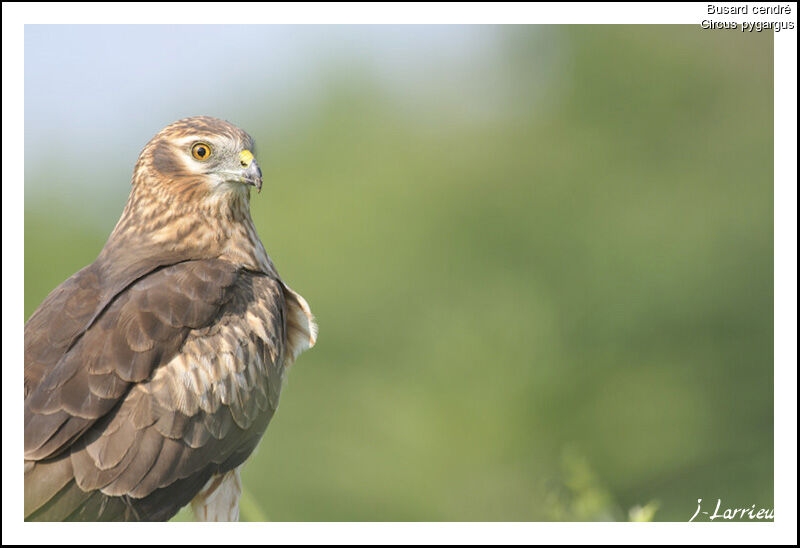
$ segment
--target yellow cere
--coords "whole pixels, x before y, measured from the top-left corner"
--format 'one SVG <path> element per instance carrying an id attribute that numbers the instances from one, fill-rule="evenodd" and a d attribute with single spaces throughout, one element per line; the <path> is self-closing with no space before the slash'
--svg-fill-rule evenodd
<path id="1" fill-rule="evenodd" d="M 244 150 L 240 152 L 240 158 L 241 164 L 245 167 L 249 167 L 249 166 L 252 161 L 254 157 L 252 153 L 248 150 Z"/>

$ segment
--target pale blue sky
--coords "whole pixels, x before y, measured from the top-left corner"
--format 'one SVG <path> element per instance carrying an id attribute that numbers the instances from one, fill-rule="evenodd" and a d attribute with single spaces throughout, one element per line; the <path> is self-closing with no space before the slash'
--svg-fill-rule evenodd
<path id="1" fill-rule="evenodd" d="M 246 127 L 245 113 L 257 108 L 260 114 L 278 122 L 297 102 L 323 92 L 331 73 L 367 72 L 402 97 L 458 89 L 457 95 L 468 98 L 479 81 L 490 90 L 490 78 L 474 76 L 493 69 L 498 27 L 458 26 L 359 26 L 185 25 L 26 25 L 25 30 L 25 96 L 26 196 L 37 192 L 45 183 L 49 192 L 55 191 L 41 161 L 41 151 L 47 151 L 47 170 L 55 164 L 64 168 L 60 173 L 79 173 L 87 164 L 109 171 L 101 178 L 128 179 L 139 150 L 155 132 L 168 123 L 187 115 L 206 114 L 225 118 Z M 76 178 L 58 183 L 61 188 L 92 183 Z"/>

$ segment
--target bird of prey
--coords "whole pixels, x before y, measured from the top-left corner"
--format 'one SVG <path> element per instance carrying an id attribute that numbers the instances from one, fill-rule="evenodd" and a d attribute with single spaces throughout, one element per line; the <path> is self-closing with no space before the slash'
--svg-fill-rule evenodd
<path id="1" fill-rule="evenodd" d="M 179 120 L 159 132 L 142 150 L 133 172 L 131 193 L 119 221 L 96 260 L 53 290 L 29 319 L 24 330 L 24 382 L 25 520 L 167 520 L 190 501 L 197 519 L 213 521 L 237 520 L 241 489 L 240 468 L 256 447 L 277 407 L 284 375 L 298 355 L 315 344 L 317 328 L 307 302 L 282 281 L 256 232 L 249 210 L 251 186 L 261 191 L 262 173 L 253 155 L 253 140 L 248 134 L 224 120 L 201 116 Z"/>

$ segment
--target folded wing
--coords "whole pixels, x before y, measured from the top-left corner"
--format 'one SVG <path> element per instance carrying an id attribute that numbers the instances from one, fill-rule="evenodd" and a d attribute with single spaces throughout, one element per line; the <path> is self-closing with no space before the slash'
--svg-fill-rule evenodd
<path id="1" fill-rule="evenodd" d="M 61 343 L 56 329 L 43 333 L 32 328 L 43 321 L 39 310 L 26 326 L 25 472 L 25 519 L 57 520 L 167 519 L 190 500 L 212 475 L 230 470 L 242 463 L 257 445 L 278 403 L 287 348 L 286 291 L 278 279 L 241 269 L 221 260 L 187 261 L 152 271 L 117 294 L 85 330 Z M 55 302 L 74 303 L 66 319 L 73 327 L 86 320 L 77 297 L 61 294 Z M 68 281 L 75 295 L 91 290 L 92 280 L 80 280 L 80 273 Z"/>

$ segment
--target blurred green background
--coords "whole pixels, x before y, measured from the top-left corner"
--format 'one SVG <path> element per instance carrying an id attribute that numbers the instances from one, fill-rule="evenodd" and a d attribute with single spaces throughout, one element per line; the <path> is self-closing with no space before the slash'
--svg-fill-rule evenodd
<path id="1" fill-rule="evenodd" d="M 34 128 L 26 130 L 25 317 L 29 317 L 50 290 L 96 257 L 123 207 L 136 154 L 163 125 L 189 114 L 209 114 L 229 119 L 255 136 L 266 188 L 252 199 L 252 213 L 261 237 L 284 279 L 309 301 L 320 325 L 319 343 L 293 366 L 278 412 L 244 474 L 243 518 L 298 521 L 517 520 L 689 520 L 700 498 L 732 507 L 773 507 L 773 35 L 701 30 L 698 26 L 471 27 L 480 39 L 440 57 L 435 46 L 405 55 L 403 45 L 414 41 L 418 27 L 389 27 L 390 48 L 370 50 L 384 32 L 377 27 L 346 27 L 343 36 L 367 36 L 335 54 L 324 46 L 338 36 L 327 27 L 304 27 L 303 36 L 320 35 L 298 63 L 303 93 L 268 94 L 270 78 L 257 65 L 277 51 L 254 43 L 245 56 L 261 75 L 249 89 L 226 88 L 193 103 L 165 84 L 163 92 L 120 107 L 117 116 L 136 130 L 113 126 L 113 133 L 132 134 L 131 143 L 113 153 L 97 152 L 112 129 L 94 131 L 90 142 L 69 135 L 70 124 L 55 116 L 45 132 L 54 144 L 44 156 Z M 53 27 L 26 28 L 26 49 L 49 36 Z M 26 54 L 26 93 L 36 94 L 35 58 Z M 446 36 L 451 27 L 427 27 L 425 37 Z M 26 119 L 35 120 L 36 103 L 26 103 Z M 152 27 L 133 27 L 144 42 Z M 112 50 L 125 72 L 126 53 Z M 370 62 L 359 51 L 378 51 Z M 69 101 L 51 90 L 50 101 Z M 74 40 L 93 40 L 76 30 Z"/>

